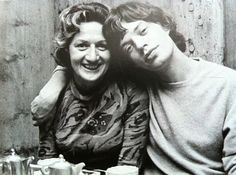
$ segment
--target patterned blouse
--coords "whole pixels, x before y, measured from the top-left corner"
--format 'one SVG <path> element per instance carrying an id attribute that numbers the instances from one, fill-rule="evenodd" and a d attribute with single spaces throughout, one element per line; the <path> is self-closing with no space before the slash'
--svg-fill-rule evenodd
<path id="1" fill-rule="evenodd" d="M 48 121 L 46 125 L 40 127 L 40 138 L 39 157 L 44 158 L 56 157 L 60 154 L 63 154 L 66 160 L 73 163 L 83 162 L 86 164 L 86 168 L 96 168 L 105 169 L 112 166 L 125 164 L 139 166 L 141 165 L 142 159 L 144 153 L 147 135 L 149 118 L 148 109 L 148 97 L 145 91 L 138 88 L 130 83 L 111 83 L 103 88 L 99 91 L 90 96 L 83 96 L 77 89 L 73 81 L 71 81 L 65 91 L 58 105 L 54 119 L 52 122 Z M 46 129 L 48 123 L 52 123 L 49 130 Z"/>

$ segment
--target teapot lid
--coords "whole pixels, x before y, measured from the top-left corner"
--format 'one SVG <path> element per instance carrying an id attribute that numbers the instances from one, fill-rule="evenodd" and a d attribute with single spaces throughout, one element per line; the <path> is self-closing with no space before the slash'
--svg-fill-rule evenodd
<path id="1" fill-rule="evenodd" d="M 58 169 L 66 169 L 71 167 L 71 164 L 65 160 L 63 155 L 61 153 L 59 156 L 59 161 L 56 162 L 50 166 L 51 168 Z"/>
<path id="2" fill-rule="evenodd" d="M 6 161 L 13 162 L 17 162 L 21 161 L 21 157 L 18 155 L 16 153 L 14 148 L 11 148 L 11 155 L 10 155 L 6 157 Z"/>
<path id="3" fill-rule="evenodd" d="M 38 160 L 37 164 L 41 166 L 49 166 L 54 164 L 59 161 L 61 160 L 58 158 L 48 158 L 46 159 Z"/>

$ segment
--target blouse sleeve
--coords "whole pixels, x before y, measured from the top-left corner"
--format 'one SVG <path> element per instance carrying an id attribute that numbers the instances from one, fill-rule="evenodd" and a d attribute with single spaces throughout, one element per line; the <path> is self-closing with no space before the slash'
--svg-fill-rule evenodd
<path id="1" fill-rule="evenodd" d="M 55 138 L 53 129 L 53 125 L 54 117 L 50 117 L 49 120 L 46 121 L 39 126 L 39 143 L 38 156 L 40 159 L 44 159 L 48 158 L 57 157 L 57 153 L 55 143 Z M 54 109 L 50 115 L 55 115 L 56 108 L 54 106 Z"/>
<path id="2" fill-rule="evenodd" d="M 127 89 L 128 99 L 129 97 L 128 106 L 125 116 L 124 117 L 124 135 L 122 147 L 119 157 L 119 161 L 118 162 L 119 165 L 131 165 L 139 167 L 141 166 L 145 150 L 147 137 L 148 127 L 149 118 L 148 105 L 148 96 L 145 90 L 140 89 L 137 87 L 133 86 L 129 86 Z"/>

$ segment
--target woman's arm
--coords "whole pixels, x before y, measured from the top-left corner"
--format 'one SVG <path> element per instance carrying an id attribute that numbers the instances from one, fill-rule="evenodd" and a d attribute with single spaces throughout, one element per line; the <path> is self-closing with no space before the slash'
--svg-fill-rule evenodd
<path id="1" fill-rule="evenodd" d="M 39 125 L 49 118 L 53 116 L 49 114 L 53 111 L 59 96 L 61 92 L 66 85 L 68 81 L 69 78 L 67 69 L 63 67 L 59 66 L 57 66 L 53 73 L 52 77 L 49 80 L 46 84 L 40 91 L 39 95 L 35 97 L 31 104 L 31 112 L 33 116 L 33 121 L 35 126 Z"/>
<path id="2" fill-rule="evenodd" d="M 46 122 L 45 121 L 45 125 L 40 125 L 39 128 L 39 142 L 38 155 L 39 159 L 45 159 L 49 158 L 58 157 L 58 154 L 56 150 L 55 141 L 55 136 L 53 130 L 53 117 L 52 119 Z M 55 115 L 55 111 L 51 112 Z"/>
<path id="3" fill-rule="evenodd" d="M 121 165 L 131 165 L 139 167 L 141 167 L 142 163 L 142 160 L 144 156 L 148 134 L 149 113 L 148 110 L 148 96 L 145 91 L 140 90 L 136 87 L 129 87 L 128 92 L 129 100 L 128 107 L 126 113 L 124 117 L 125 121 L 124 122 L 124 138 L 122 148 L 119 156 L 119 160 L 118 164 Z"/>

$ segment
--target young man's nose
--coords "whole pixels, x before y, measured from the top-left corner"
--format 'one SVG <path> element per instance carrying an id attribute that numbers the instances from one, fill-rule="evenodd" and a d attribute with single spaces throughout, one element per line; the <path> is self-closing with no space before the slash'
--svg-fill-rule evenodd
<path id="1" fill-rule="evenodd" d="M 145 54 L 145 53 L 147 46 L 147 45 L 143 39 L 139 36 L 133 36 L 132 38 L 133 42 L 138 50 Z"/>

